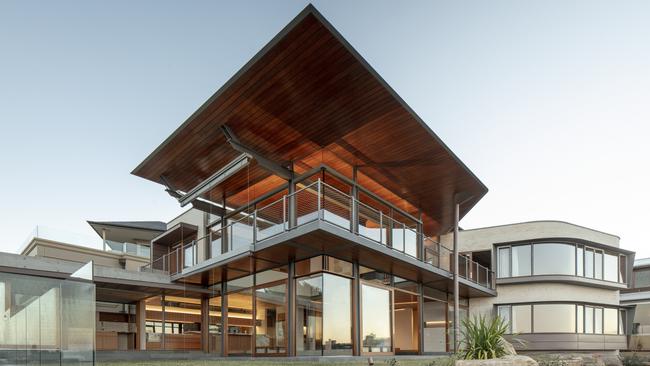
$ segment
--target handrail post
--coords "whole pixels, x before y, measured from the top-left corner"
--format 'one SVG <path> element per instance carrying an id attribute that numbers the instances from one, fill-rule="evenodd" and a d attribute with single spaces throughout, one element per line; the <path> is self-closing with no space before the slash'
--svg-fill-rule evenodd
<path id="1" fill-rule="evenodd" d="M 257 241 L 257 209 L 253 211 L 253 244 L 252 242 L 253 246 Z"/>
<path id="2" fill-rule="evenodd" d="M 322 206 L 321 202 L 323 191 L 321 184 L 321 180 L 322 179 L 318 178 L 317 185 L 317 214 L 318 220 L 322 220 Z"/>
<path id="3" fill-rule="evenodd" d="M 379 219 L 380 237 L 380 243 L 384 244 L 383 243 L 383 215 L 382 211 L 379 211 Z"/>
<path id="4" fill-rule="evenodd" d="M 287 196 L 285 195 L 283 195 L 282 199 L 282 203 L 283 227 L 283 231 L 286 231 L 288 227 L 287 218 L 287 199 L 286 201 Z"/>

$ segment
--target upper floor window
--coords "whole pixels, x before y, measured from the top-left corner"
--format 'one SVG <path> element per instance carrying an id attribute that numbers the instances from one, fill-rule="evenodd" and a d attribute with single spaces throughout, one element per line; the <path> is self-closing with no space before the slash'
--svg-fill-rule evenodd
<path id="1" fill-rule="evenodd" d="M 542 243 L 533 245 L 534 251 L 533 255 L 534 265 L 534 269 L 535 275 L 560 274 L 571 275 L 575 275 L 576 262 L 575 259 L 575 246 L 570 244 L 556 243 Z"/>
<path id="2" fill-rule="evenodd" d="M 627 260 L 625 255 L 607 252 L 579 244 L 565 243 L 551 243 L 542 242 L 538 243 L 528 244 L 505 245 L 497 247 L 497 272 L 499 278 L 518 277 L 540 275 L 566 275 L 592 278 L 614 282 L 626 283 Z"/>

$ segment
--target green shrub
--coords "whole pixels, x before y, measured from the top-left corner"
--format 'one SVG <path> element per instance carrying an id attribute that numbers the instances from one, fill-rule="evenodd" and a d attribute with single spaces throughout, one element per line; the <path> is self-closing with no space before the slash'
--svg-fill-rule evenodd
<path id="1" fill-rule="evenodd" d="M 399 361 L 395 358 L 391 358 L 384 361 L 387 366 L 399 366 Z"/>
<path id="2" fill-rule="evenodd" d="M 626 355 L 621 358 L 621 363 L 622 361 L 623 366 L 644 366 L 644 359 L 639 356 L 635 353 L 630 354 L 632 355 Z"/>
<path id="3" fill-rule="evenodd" d="M 485 359 L 500 358 L 506 354 L 505 346 L 503 342 L 503 336 L 508 330 L 508 324 L 501 318 L 497 316 L 492 318 L 481 316 L 470 318 L 465 318 L 462 323 L 462 328 L 461 333 L 462 339 L 460 357 L 464 359 Z"/>

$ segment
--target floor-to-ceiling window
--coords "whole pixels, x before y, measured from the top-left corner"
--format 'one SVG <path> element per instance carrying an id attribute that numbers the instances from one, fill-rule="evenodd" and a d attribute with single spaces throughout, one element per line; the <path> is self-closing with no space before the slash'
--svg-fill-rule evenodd
<path id="1" fill-rule="evenodd" d="M 365 283 L 361 287 L 361 331 L 362 351 L 368 353 L 389 353 L 393 351 L 392 346 L 392 306 L 391 291 L 388 289 Z"/>
<path id="2" fill-rule="evenodd" d="M 447 310 L 446 293 L 426 287 L 423 288 L 423 330 L 422 334 L 424 347 L 422 351 L 426 353 L 443 352 L 447 352 Z"/>
<path id="3" fill-rule="evenodd" d="M 352 333 L 352 281 L 350 277 L 352 273 L 351 264 L 329 257 L 317 257 L 296 263 L 298 277 L 296 281 L 296 330 L 296 355 L 352 355 L 353 348 Z"/>
<path id="4" fill-rule="evenodd" d="M 256 300 L 255 315 L 255 353 L 259 355 L 270 354 L 286 354 L 287 350 L 287 301 L 286 297 L 287 289 L 287 283 L 282 283 L 255 289 L 255 296 Z"/>
<path id="5" fill-rule="evenodd" d="M 312 277 L 306 277 L 296 280 L 296 322 L 296 355 L 322 355 L 322 332 L 323 300 L 323 294 L 322 275 L 317 275 Z"/>

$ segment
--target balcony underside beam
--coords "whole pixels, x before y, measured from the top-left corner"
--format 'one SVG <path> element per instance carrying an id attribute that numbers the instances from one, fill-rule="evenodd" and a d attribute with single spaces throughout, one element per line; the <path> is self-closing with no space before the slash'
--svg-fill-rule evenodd
<path id="1" fill-rule="evenodd" d="M 234 133 L 225 125 L 221 125 L 222 129 L 228 143 L 229 142 L 234 149 L 245 154 L 249 155 L 255 159 L 259 165 L 274 174 L 286 180 L 291 180 L 294 175 L 292 170 L 265 157 L 261 154 L 241 143 Z"/>
<path id="2" fill-rule="evenodd" d="M 213 188 L 221 183 L 248 165 L 252 157 L 246 153 L 242 153 L 242 154 L 230 162 L 203 182 L 202 182 L 180 197 L 178 199 L 182 207 L 183 207 L 191 203 L 197 199 L 202 195 L 208 192 Z"/>

